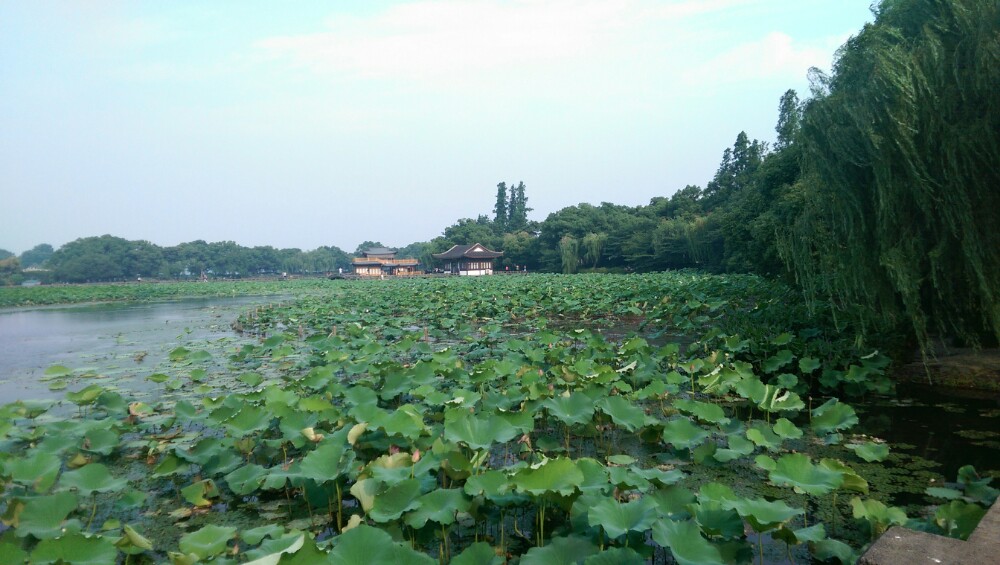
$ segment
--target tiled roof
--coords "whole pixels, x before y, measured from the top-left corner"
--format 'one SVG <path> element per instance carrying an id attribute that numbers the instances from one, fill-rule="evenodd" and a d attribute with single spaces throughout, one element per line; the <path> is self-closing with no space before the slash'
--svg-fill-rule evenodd
<path id="1" fill-rule="evenodd" d="M 477 243 L 472 245 L 456 245 L 444 252 L 439 254 L 431 254 L 436 259 L 443 259 L 441 260 L 466 258 L 473 259 L 494 259 L 502 256 L 504 252 L 497 252 L 489 250 Z"/>

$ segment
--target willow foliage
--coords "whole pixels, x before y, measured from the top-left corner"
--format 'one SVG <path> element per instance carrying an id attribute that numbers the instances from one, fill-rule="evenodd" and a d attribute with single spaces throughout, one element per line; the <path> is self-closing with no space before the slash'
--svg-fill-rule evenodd
<path id="1" fill-rule="evenodd" d="M 822 77 L 804 111 L 801 127 L 802 172 L 793 197 L 800 198 L 801 214 L 778 239 L 783 254 L 808 292 L 841 305 L 861 305 L 854 310 L 860 321 L 883 329 L 908 320 L 924 348 L 934 332 L 975 340 L 1000 338 L 1000 145 L 1000 6 L 996 0 L 884 0 L 876 9 L 876 19 L 842 47 L 831 77 Z"/>

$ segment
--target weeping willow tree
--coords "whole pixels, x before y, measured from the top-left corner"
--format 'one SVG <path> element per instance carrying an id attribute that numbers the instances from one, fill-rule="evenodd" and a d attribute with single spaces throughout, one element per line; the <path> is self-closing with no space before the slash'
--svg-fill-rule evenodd
<path id="1" fill-rule="evenodd" d="M 580 262 L 580 241 L 570 235 L 566 235 L 559 241 L 559 246 L 561 257 L 563 273 L 568 274 L 576 273 Z"/>
<path id="2" fill-rule="evenodd" d="M 995 0 L 884 0 L 875 10 L 876 19 L 842 47 L 832 75 L 815 80 L 813 98 L 807 103 L 801 124 L 802 174 L 792 196 L 800 201 L 799 215 L 779 240 L 784 257 L 808 293 L 846 311 L 853 304 L 855 320 L 870 329 L 885 330 L 907 324 L 926 355 L 932 334 L 956 336 L 975 343 L 1000 339 L 1000 143 L 1000 4 Z"/>

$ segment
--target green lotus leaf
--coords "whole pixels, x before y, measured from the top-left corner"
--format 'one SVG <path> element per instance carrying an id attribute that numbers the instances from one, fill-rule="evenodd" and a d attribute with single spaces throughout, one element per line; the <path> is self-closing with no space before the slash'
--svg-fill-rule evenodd
<path id="1" fill-rule="evenodd" d="M 674 484 L 686 477 L 685 473 L 677 469 L 673 469 L 665 470 L 657 468 L 632 468 L 634 474 L 648 481 L 656 483 L 660 486 L 666 486 Z"/>
<path id="2" fill-rule="evenodd" d="M 458 512 L 468 512 L 471 503 L 461 489 L 439 489 L 423 495 L 418 500 L 418 507 L 409 513 L 404 520 L 407 525 L 417 529 L 421 528 L 429 521 L 444 525 L 449 525 L 455 522 Z"/>
<path id="3" fill-rule="evenodd" d="M 754 448 L 754 444 L 743 437 L 738 435 L 730 435 L 728 438 L 728 448 L 722 449 L 717 449 L 713 456 L 717 461 L 725 463 L 753 453 Z"/>
<path id="4" fill-rule="evenodd" d="M 621 396 L 607 396 L 602 398 L 596 403 L 596 407 L 610 417 L 614 423 L 630 432 L 632 432 L 646 425 L 650 422 L 650 417 L 646 415 L 643 409 L 630 403 L 627 399 Z"/>
<path id="5" fill-rule="evenodd" d="M 605 498 L 591 507 L 588 513 L 588 520 L 590 527 L 601 526 L 610 538 L 614 539 L 631 531 L 642 532 L 648 530 L 657 516 L 652 503 L 643 498 L 623 504 L 612 498 Z"/>
<path id="6" fill-rule="evenodd" d="M 884 460 L 888 455 L 890 450 L 888 445 L 884 443 L 868 442 L 861 444 L 847 444 L 846 447 L 851 450 L 860 458 L 867 462 L 879 462 Z"/>
<path id="7" fill-rule="evenodd" d="M 857 416 L 853 408 L 848 405 L 841 403 L 835 398 L 832 398 L 820 406 L 812 410 L 810 427 L 818 434 L 823 434 L 849 428 L 857 424 L 858 420 Z"/>
<path id="8" fill-rule="evenodd" d="M 764 360 L 761 366 L 765 373 L 773 373 L 789 363 L 791 363 L 794 357 L 793 353 L 787 349 L 783 349 L 774 355 Z"/>
<path id="9" fill-rule="evenodd" d="M 23 565 L 28 562 L 28 553 L 18 545 L 13 544 L 14 539 L 4 539 L 0 538 L 0 565 Z"/>
<path id="10" fill-rule="evenodd" d="M 962 492 L 956 489 L 940 487 L 929 487 L 924 491 L 928 495 L 935 498 L 941 498 L 949 500 L 956 500 L 962 498 Z"/>
<path id="11" fill-rule="evenodd" d="M 543 547 L 533 547 L 521 557 L 520 565 L 575 565 L 590 556 L 598 553 L 599 548 L 589 540 L 580 536 L 555 537 Z"/>
<path id="12" fill-rule="evenodd" d="M 207 559 L 226 551 L 228 542 L 236 536 L 237 528 L 212 525 L 207 525 L 194 532 L 183 535 L 179 541 L 179 548 L 186 554 L 193 554 L 202 559 Z"/>
<path id="13" fill-rule="evenodd" d="M 105 388 L 92 384 L 78 391 L 66 393 L 66 398 L 76 405 L 81 406 L 88 405 L 94 403 L 101 394 L 105 392 Z"/>
<path id="14" fill-rule="evenodd" d="M 270 423 L 274 416 L 270 410 L 246 404 L 231 418 L 224 422 L 226 429 L 235 437 L 243 437 L 263 430 L 269 427 Z"/>
<path id="15" fill-rule="evenodd" d="M 771 427 L 764 422 L 756 421 L 746 430 L 746 437 L 759 447 L 763 447 L 772 452 L 776 452 L 781 449 L 782 439 L 772 431 Z"/>
<path id="16" fill-rule="evenodd" d="M 341 565 L 367 565 L 375 563 L 390 563 L 394 565 L 435 565 L 437 561 L 426 555 L 416 552 L 407 545 L 395 542 L 387 532 L 367 525 L 360 525 L 334 538 L 335 545 L 328 557 L 329 562 Z"/>
<path id="17" fill-rule="evenodd" d="M 721 406 L 711 403 L 684 399 L 680 399 L 673 402 L 674 407 L 683 412 L 696 416 L 700 421 L 717 424 L 724 424 L 729 421 L 724 412 Z"/>
<path id="18" fill-rule="evenodd" d="M 797 439 L 803 437 L 803 431 L 788 419 L 784 418 L 779 418 L 775 423 L 773 427 L 774 433 L 783 439 Z"/>
<path id="19" fill-rule="evenodd" d="M 826 538 L 825 526 L 821 523 L 811 526 L 794 530 L 789 529 L 787 524 L 783 525 L 782 527 L 771 533 L 772 537 L 782 541 L 791 546 L 803 543 L 820 541 Z"/>
<path id="20" fill-rule="evenodd" d="M 42 564 L 69 563 L 84 565 L 103 565 L 116 562 L 118 550 L 109 539 L 99 536 L 89 536 L 79 533 L 71 533 L 56 539 L 44 539 L 36 546 L 31 555 L 31 564 Z"/>
<path id="21" fill-rule="evenodd" d="M 894 506 L 890 507 L 879 501 L 871 499 L 863 500 L 855 496 L 851 501 L 852 515 L 857 519 L 864 519 L 869 523 L 873 540 L 883 533 L 892 525 L 905 525 L 908 517 L 902 509 Z"/>
<path id="22" fill-rule="evenodd" d="M 507 496 L 514 487 L 510 482 L 507 476 L 504 472 L 497 470 L 487 470 L 486 472 L 471 476 L 467 479 L 464 485 L 464 492 L 470 496 L 483 496 L 491 500 Z"/>
<path id="23" fill-rule="evenodd" d="M 976 504 L 972 504 L 959 500 L 953 500 L 949 504 L 938 507 L 934 515 L 934 523 L 948 536 L 966 540 L 976 528 L 982 518 L 986 513 L 986 509 Z"/>
<path id="24" fill-rule="evenodd" d="M 189 356 L 191 352 L 187 349 L 183 347 L 177 347 L 171 351 L 168 355 L 169 360 L 173 362 L 177 362 L 185 360 Z"/>
<path id="25" fill-rule="evenodd" d="M 85 434 L 83 443 L 81 449 L 88 452 L 108 456 L 120 445 L 120 436 L 116 431 L 109 429 L 103 429 L 99 428 L 90 430 Z"/>
<path id="26" fill-rule="evenodd" d="M 69 368 L 59 364 L 48 367 L 43 373 L 45 377 L 50 378 L 62 377 L 70 375 L 73 373 L 73 370 Z"/>
<path id="27" fill-rule="evenodd" d="M 334 480 L 346 472 L 348 466 L 354 461 L 354 452 L 347 449 L 343 434 L 322 440 L 318 447 L 303 458 L 301 462 L 300 472 L 304 477 L 312 479 L 318 483 Z"/>
<path id="28" fill-rule="evenodd" d="M 391 413 L 381 413 L 370 419 L 371 427 L 383 429 L 388 435 L 398 435 L 413 441 L 420 437 L 426 429 L 422 413 L 415 407 L 411 405 L 402 405 Z"/>
<path id="29" fill-rule="evenodd" d="M 820 361 L 814 358 L 810 357 L 804 357 L 799 360 L 799 369 L 803 374 L 807 374 L 811 373 L 820 367 L 821 365 Z"/>
<path id="30" fill-rule="evenodd" d="M 48 491 L 55 482 L 62 465 L 61 460 L 55 455 L 48 453 L 41 452 L 33 454 L 29 457 L 12 459 L 5 463 L 6 471 L 16 483 L 27 486 L 31 486 L 35 491 L 40 493 Z"/>
<path id="31" fill-rule="evenodd" d="M 710 435 L 707 431 L 691 422 L 689 418 L 676 418 L 669 421 L 664 425 L 663 434 L 663 441 L 671 444 L 680 449 L 691 449 L 704 442 Z"/>
<path id="32" fill-rule="evenodd" d="M 170 379 L 169 375 L 161 373 L 155 373 L 146 377 L 146 379 L 157 384 L 165 382 Z"/>
<path id="33" fill-rule="evenodd" d="M 218 489 L 212 479 L 206 479 L 194 483 L 182 489 L 181 494 L 186 501 L 191 504 L 198 507 L 209 506 L 213 503 L 209 499 L 219 496 Z M 183 550 L 187 554 L 187 550 Z"/>
<path id="34" fill-rule="evenodd" d="M 730 504 L 751 526 L 758 533 L 771 530 L 787 522 L 793 518 L 804 513 L 802 509 L 790 507 L 781 500 L 772 501 L 760 498 L 756 499 L 739 499 Z"/>
<path id="35" fill-rule="evenodd" d="M 567 458 L 548 459 L 539 465 L 519 470 L 512 478 L 513 483 L 519 491 L 538 496 L 549 493 L 554 493 L 566 496 L 570 495 L 583 483 L 584 475 L 575 462 Z"/>
<path id="36" fill-rule="evenodd" d="M 849 545 L 839 540 L 831 539 L 825 539 L 809 543 L 810 550 L 814 557 L 823 561 L 828 561 L 832 559 L 836 559 L 841 563 L 845 565 L 854 563 L 856 559 L 856 555 Z"/>
<path id="37" fill-rule="evenodd" d="M 149 539 L 142 535 L 130 525 L 126 524 L 123 528 L 123 533 L 122 537 L 115 545 L 124 551 L 126 547 L 137 551 L 133 552 L 127 551 L 129 553 L 133 554 L 153 549 L 153 544 Z"/>
<path id="38" fill-rule="evenodd" d="M 548 399 L 542 404 L 552 416 L 567 425 L 580 425 L 589 423 L 592 419 L 595 410 L 593 401 L 587 396 L 581 393 L 575 392 L 567 396 L 556 396 Z"/>
<path id="39" fill-rule="evenodd" d="M 769 472 L 769 479 L 775 484 L 793 487 L 796 492 L 805 493 L 816 496 L 824 495 L 841 486 L 844 480 L 844 474 L 819 465 L 814 465 L 806 454 L 794 453 L 783 456 L 777 460 L 775 469 Z"/>
<path id="40" fill-rule="evenodd" d="M 792 411 L 802 410 L 805 406 L 798 394 L 773 385 L 765 385 L 763 397 L 757 401 L 758 407 L 767 412 Z"/>
<path id="41" fill-rule="evenodd" d="M 1000 494 L 1000 490 L 989 486 L 992 479 L 990 476 L 981 477 L 971 465 L 966 465 L 959 468 L 957 478 L 963 489 L 966 497 L 988 506 L 993 504 Z"/>
<path id="42" fill-rule="evenodd" d="M 448 565 L 502 565 L 505 561 L 492 546 L 485 542 L 477 542 L 468 547 L 450 561 Z"/>
<path id="43" fill-rule="evenodd" d="M 642 565 L 646 563 L 646 559 L 634 550 L 629 548 L 615 547 L 611 547 L 588 557 L 583 561 L 583 565 Z"/>
<path id="44" fill-rule="evenodd" d="M 378 481 L 371 479 L 363 479 L 355 482 L 351 487 L 349 491 L 359 502 L 366 513 L 370 512 L 374 504 L 375 498 L 380 490 Z"/>
<path id="45" fill-rule="evenodd" d="M 705 496 L 705 490 L 703 486 L 698 503 L 690 505 L 688 509 L 702 530 L 710 536 L 728 539 L 735 539 L 744 535 L 743 521 L 737 512 L 730 507 L 732 501 L 727 498 L 715 499 Z M 730 490 L 729 495 L 734 496 Z"/>
<path id="46" fill-rule="evenodd" d="M 841 473 L 843 477 L 843 481 L 839 488 L 843 490 L 867 494 L 869 490 L 868 482 L 850 467 L 838 460 L 828 458 L 824 458 L 819 463 L 820 466 L 835 472 Z"/>
<path id="47" fill-rule="evenodd" d="M 153 470 L 151 474 L 152 478 L 159 478 L 168 476 L 185 474 L 189 470 L 189 465 L 184 461 L 172 453 L 165 456 Z"/>
<path id="48" fill-rule="evenodd" d="M 696 497 L 691 491 L 683 487 L 676 485 L 671 485 L 656 490 L 647 494 L 644 498 L 649 499 L 656 509 L 660 516 L 675 520 L 688 518 L 690 515 L 688 508 L 695 503 Z"/>
<path id="49" fill-rule="evenodd" d="M 127 486 L 127 480 L 114 478 L 106 466 L 99 463 L 91 463 L 77 469 L 65 472 L 61 477 L 59 483 L 62 488 L 76 489 L 80 494 L 88 495 L 98 492 L 102 493 L 119 491 Z"/>
<path id="50" fill-rule="evenodd" d="M 694 520 L 675 521 L 671 520 L 660 520 L 652 525 L 652 539 L 661 546 L 669 548 L 674 558 L 679 565 L 726 565 L 718 549 L 704 538 L 698 525 Z"/>
<path id="51" fill-rule="evenodd" d="M 766 391 L 766 386 L 755 376 L 751 375 L 744 378 L 737 383 L 734 388 L 738 395 L 751 401 L 756 404 L 762 401 Z"/>
<path id="52" fill-rule="evenodd" d="M 240 531 L 239 536 L 240 539 L 251 545 L 257 545 L 267 537 L 272 538 L 277 538 L 285 532 L 284 528 L 276 524 L 269 524 L 267 525 Z"/>
<path id="53" fill-rule="evenodd" d="M 263 483 L 268 470 L 261 466 L 254 464 L 247 464 L 239 467 L 224 477 L 231 491 L 236 494 L 241 496 L 251 494 L 259 489 Z"/>
<path id="54" fill-rule="evenodd" d="M 505 420 L 496 415 L 484 416 L 472 414 L 467 410 L 459 408 L 445 410 L 445 441 L 463 442 L 471 448 L 476 450 L 487 449 L 495 443 L 502 443 L 512 440 L 517 434 L 517 430 Z"/>
<path id="55" fill-rule="evenodd" d="M 404 513 L 415 508 L 419 505 L 418 500 L 421 494 L 421 488 L 420 481 L 416 479 L 406 479 L 390 487 L 385 491 L 375 496 L 373 505 L 368 515 L 377 522 L 386 522 L 397 519 Z"/>
<path id="56" fill-rule="evenodd" d="M 7 511 L 2 519 L 4 523 L 15 528 L 18 537 L 24 537 L 30 535 L 40 539 L 54 538 L 63 534 L 63 529 L 68 516 L 78 507 L 78 498 L 76 494 L 71 492 L 60 492 L 55 494 L 25 499 L 16 499 L 8 504 Z"/>

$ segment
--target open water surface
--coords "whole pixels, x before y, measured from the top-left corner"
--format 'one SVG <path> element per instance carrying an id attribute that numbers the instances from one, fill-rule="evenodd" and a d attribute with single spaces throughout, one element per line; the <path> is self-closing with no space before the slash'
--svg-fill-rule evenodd
<path id="1" fill-rule="evenodd" d="M 66 393 L 43 374 L 51 365 L 64 365 L 83 377 L 76 385 L 95 380 L 103 386 L 112 383 L 118 388 L 146 388 L 150 386 L 144 378 L 178 346 L 189 343 L 225 339 L 240 339 L 229 325 L 243 311 L 256 305 L 274 302 L 276 297 L 235 297 L 231 298 L 198 298 L 152 303 L 109 303 L 46 307 L 0 309 L 0 405 L 18 400 L 35 399 L 62 399 Z M 70 385 L 67 390 L 82 388 Z"/>

